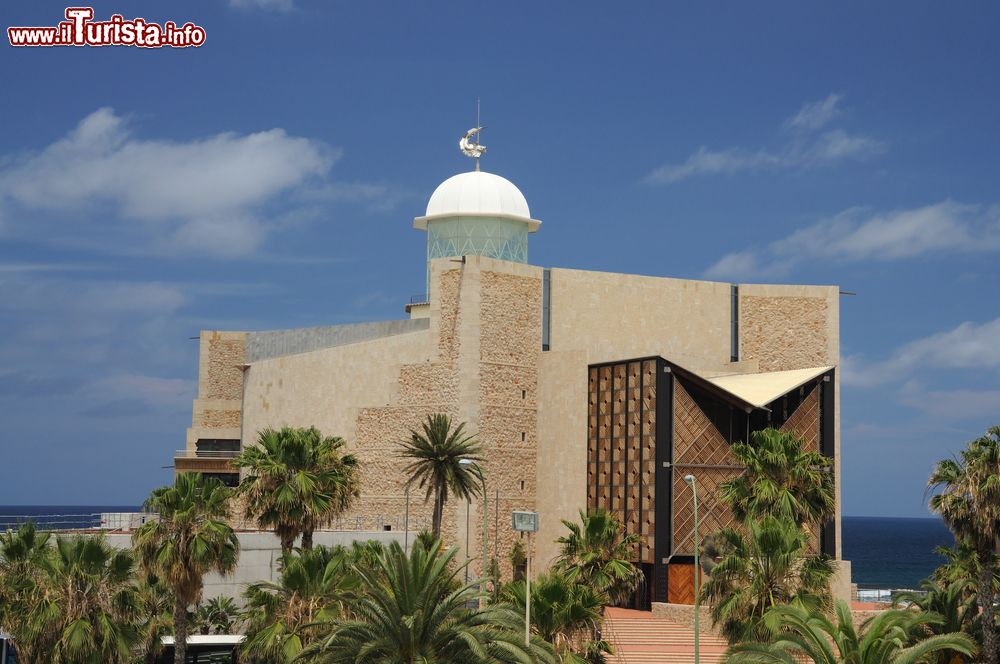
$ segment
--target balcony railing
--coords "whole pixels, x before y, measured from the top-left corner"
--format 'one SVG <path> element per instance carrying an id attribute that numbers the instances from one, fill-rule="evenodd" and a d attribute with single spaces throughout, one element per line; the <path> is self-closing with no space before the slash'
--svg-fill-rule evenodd
<path id="1" fill-rule="evenodd" d="M 420 305 L 429 303 L 429 293 L 421 293 L 410 296 L 409 305 Z"/>
<path id="2" fill-rule="evenodd" d="M 186 450 L 179 450 L 175 452 L 175 458 L 194 459 L 232 459 L 239 455 L 240 451 L 218 451 L 196 450 L 184 449 Z"/>

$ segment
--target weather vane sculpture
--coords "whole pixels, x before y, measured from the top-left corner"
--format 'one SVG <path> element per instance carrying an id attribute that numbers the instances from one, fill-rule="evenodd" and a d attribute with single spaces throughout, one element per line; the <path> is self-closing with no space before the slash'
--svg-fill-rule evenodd
<path id="1" fill-rule="evenodd" d="M 476 160 L 476 171 L 480 171 L 479 161 L 480 157 L 486 152 L 487 148 L 478 142 L 479 134 L 484 127 L 479 124 L 479 100 L 477 97 L 477 126 L 468 130 L 464 136 L 459 140 L 459 148 L 463 154 Z"/>

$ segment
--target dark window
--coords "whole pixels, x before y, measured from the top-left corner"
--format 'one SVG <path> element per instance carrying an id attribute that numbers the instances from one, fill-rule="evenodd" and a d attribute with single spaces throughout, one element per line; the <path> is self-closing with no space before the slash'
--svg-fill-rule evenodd
<path id="1" fill-rule="evenodd" d="M 240 479 L 239 473 L 201 473 L 205 477 L 209 477 L 217 479 L 226 486 L 231 487 L 238 487 Z"/>
<path id="2" fill-rule="evenodd" d="M 738 285 L 731 285 L 731 361 L 735 362 L 739 361 L 739 289 Z"/>
<path id="3" fill-rule="evenodd" d="M 215 645 L 195 645 L 188 643 L 186 660 L 187 664 L 235 664 L 238 660 L 235 648 L 231 646 Z M 161 652 L 157 660 L 157 664 L 174 664 L 174 646 L 166 646 Z"/>
<path id="4" fill-rule="evenodd" d="M 551 269 L 543 269 L 543 276 L 542 313 L 542 351 L 548 351 L 550 347 L 550 287 Z"/>
<path id="5" fill-rule="evenodd" d="M 196 448 L 197 452 L 240 452 L 240 439 L 198 439 L 196 443 Z"/>

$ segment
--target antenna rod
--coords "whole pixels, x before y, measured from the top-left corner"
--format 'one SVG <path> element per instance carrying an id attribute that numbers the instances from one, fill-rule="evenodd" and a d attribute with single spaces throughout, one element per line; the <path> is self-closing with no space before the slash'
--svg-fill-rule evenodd
<path id="1" fill-rule="evenodd" d="M 477 117 L 476 124 L 477 128 L 481 127 L 480 120 L 480 99 L 477 95 Z M 476 171 L 479 172 L 480 170 L 480 157 L 481 156 L 477 155 L 476 160 Z M 482 138 L 481 136 L 481 132 L 477 132 L 477 142 L 481 142 Z"/>

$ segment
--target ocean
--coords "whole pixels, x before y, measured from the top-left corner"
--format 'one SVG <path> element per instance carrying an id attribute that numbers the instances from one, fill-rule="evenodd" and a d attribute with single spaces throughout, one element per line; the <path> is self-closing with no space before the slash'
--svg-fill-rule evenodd
<path id="1" fill-rule="evenodd" d="M 905 588 L 917 588 L 922 580 L 930 576 L 934 569 L 945 561 L 933 551 L 937 546 L 953 546 L 954 539 L 947 527 L 938 518 L 910 518 L 848 517 L 842 518 L 842 554 L 844 559 L 851 561 L 853 582 L 863 586 L 898 589 Z"/>
<path id="2" fill-rule="evenodd" d="M 851 561 L 853 582 L 865 586 L 883 588 L 915 588 L 944 560 L 933 551 L 937 546 L 953 544 L 953 539 L 949 531 L 939 519 L 927 518 L 844 517 L 842 523 L 843 557 Z M 100 512 L 140 512 L 139 506 L 0 506 L 0 531 L 32 517 L 38 523 L 77 528 L 97 528 L 100 524 Z"/>

